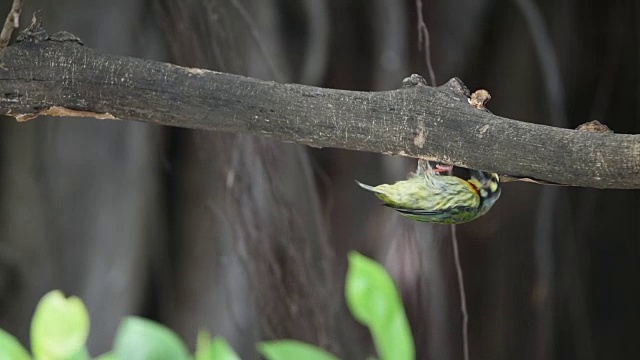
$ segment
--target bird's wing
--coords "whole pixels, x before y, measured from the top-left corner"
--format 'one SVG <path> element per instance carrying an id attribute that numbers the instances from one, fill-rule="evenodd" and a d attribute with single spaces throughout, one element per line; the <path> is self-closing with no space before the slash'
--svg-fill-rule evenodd
<path id="1" fill-rule="evenodd" d="M 387 205 L 385 205 L 401 213 L 409 215 L 428 216 L 433 216 L 435 217 L 445 215 L 451 215 L 460 213 L 465 212 L 472 212 L 477 210 L 476 208 L 461 206 L 445 209 L 430 210 L 422 209 L 409 209 L 399 208 Z"/>
<path id="2" fill-rule="evenodd" d="M 424 188 L 420 189 L 411 196 L 416 199 L 415 203 L 408 206 L 397 206 L 403 208 L 410 210 L 417 209 L 421 211 L 432 211 L 436 214 L 446 211 L 451 211 L 456 208 L 466 209 L 467 208 L 477 208 L 480 203 L 480 199 L 477 189 L 463 179 L 453 176 L 432 176 L 431 181 L 424 180 Z"/>

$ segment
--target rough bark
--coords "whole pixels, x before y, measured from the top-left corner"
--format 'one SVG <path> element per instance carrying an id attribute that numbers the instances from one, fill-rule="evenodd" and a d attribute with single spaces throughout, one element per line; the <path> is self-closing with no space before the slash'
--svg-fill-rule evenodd
<path id="1" fill-rule="evenodd" d="M 404 88 L 392 91 L 359 92 L 268 82 L 240 76 L 127 57 L 104 54 L 70 41 L 45 41 L 37 43 L 23 42 L 7 48 L 4 59 L 6 70 L 0 69 L 0 112 L 24 121 L 42 114 L 50 115 L 60 112 L 68 116 L 79 110 L 82 117 L 94 112 L 95 117 L 135 120 L 164 125 L 260 135 L 316 147 L 333 147 L 433 159 L 460 166 L 562 184 L 602 188 L 640 188 L 640 136 L 561 129 L 503 118 L 469 106 L 467 88 L 456 78 L 437 88 L 425 86 L 414 77 L 406 79 Z"/>

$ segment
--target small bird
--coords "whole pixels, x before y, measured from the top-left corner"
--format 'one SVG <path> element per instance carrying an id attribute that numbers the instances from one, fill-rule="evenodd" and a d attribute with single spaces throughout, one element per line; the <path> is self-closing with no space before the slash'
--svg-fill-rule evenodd
<path id="1" fill-rule="evenodd" d="M 428 163 L 419 161 L 418 170 L 410 175 L 408 179 L 391 184 L 384 184 L 373 187 L 356 181 L 359 186 L 374 193 L 387 206 L 414 220 L 442 224 L 458 224 L 472 221 L 487 213 L 500 196 L 501 192 L 499 175 L 491 172 L 488 177 L 482 171 L 472 170 L 470 180 L 465 180 L 453 175 L 442 175 L 438 173 L 452 168 L 438 166 L 433 170 Z"/>

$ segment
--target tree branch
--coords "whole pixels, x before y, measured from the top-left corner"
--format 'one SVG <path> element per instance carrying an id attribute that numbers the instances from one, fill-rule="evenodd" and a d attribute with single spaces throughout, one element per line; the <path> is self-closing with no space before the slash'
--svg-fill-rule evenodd
<path id="1" fill-rule="evenodd" d="M 23 42 L 7 47 L 4 59 L 6 70 L 0 69 L 0 112 L 24 121 L 40 115 L 89 116 L 100 118 L 128 119 L 163 125 L 252 134 L 319 147 L 332 147 L 432 159 L 460 166 L 562 184 L 603 188 L 640 188 L 640 136 L 563 129 L 511 120 L 475 108 L 469 104 L 468 91 L 457 78 L 438 88 L 427 87 L 418 75 L 407 78 L 402 89 L 379 92 L 358 92 L 261 81 L 236 75 L 182 67 L 169 64 L 101 53 L 54 35 L 55 41 Z"/>

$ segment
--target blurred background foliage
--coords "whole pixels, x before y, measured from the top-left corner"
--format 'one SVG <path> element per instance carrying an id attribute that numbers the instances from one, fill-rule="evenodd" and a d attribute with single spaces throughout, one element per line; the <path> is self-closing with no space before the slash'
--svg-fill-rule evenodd
<path id="1" fill-rule="evenodd" d="M 245 360 L 257 358 L 253 345 L 258 340 L 292 338 L 316 344 L 346 359 L 363 359 L 374 351 L 367 331 L 349 316 L 342 295 L 348 250 L 358 250 L 383 262 L 399 284 L 411 323 L 419 359 L 458 359 L 462 357 L 459 298 L 448 227 L 414 223 L 378 206 L 375 198 L 354 186 L 353 178 L 374 184 L 402 179 L 416 164 L 410 159 L 334 149 L 313 149 L 257 137 L 159 127 L 139 123 L 75 119 L 41 118 L 21 125 L 7 118 L 0 122 L 0 326 L 26 342 L 30 317 L 39 297 L 55 287 L 85 300 L 94 325 L 88 343 L 93 355 L 108 350 L 121 317 L 133 313 L 165 323 L 194 345 L 199 327 L 225 337 Z M 470 316 L 470 353 L 477 359 L 591 359 L 628 357 L 635 355 L 640 321 L 640 261 L 640 192 L 543 186 L 521 183 L 506 183 L 501 199 L 487 216 L 457 228 Z M 61 1 L 27 0 L 22 19 L 24 25 L 33 11 L 41 8 L 48 31 L 68 30 L 79 36 L 86 45 L 106 52 L 170 62 L 272 80 L 354 90 L 396 89 L 410 73 L 428 74 L 418 43 L 415 0 L 67 0 Z M 457 75 L 472 89 L 487 88 L 493 97 L 488 107 L 496 114 L 525 121 L 571 127 L 596 118 L 618 133 L 640 133 L 640 5 L 636 1 L 424 0 L 423 15 L 430 32 L 432 61 L 438 85 Z M 0 0 L 0 11 L 7 14 L 11 1 Z M 549 40 L 546 46 L 536 46 L 536 37 Z"/>

